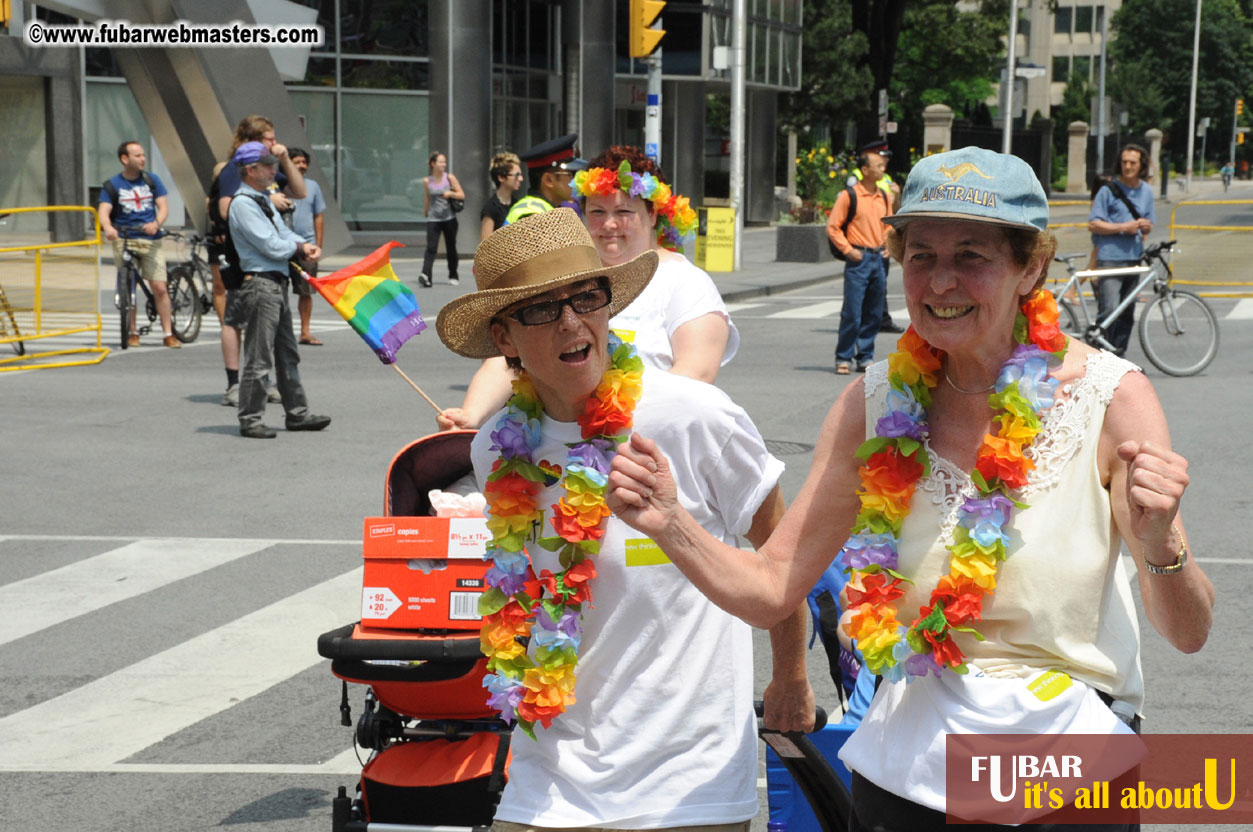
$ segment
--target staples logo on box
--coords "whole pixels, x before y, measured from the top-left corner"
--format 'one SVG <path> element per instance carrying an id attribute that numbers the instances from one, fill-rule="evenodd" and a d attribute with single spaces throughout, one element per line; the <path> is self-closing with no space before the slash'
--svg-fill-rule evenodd
<path id="1" fill-rule="evenodd" d="M 390 523 L 382 525 L 369 525 L 368 532 L 369 537 L 373 538 L 377 537 L 390 536 L 395 534 L 395 525 Z"/>

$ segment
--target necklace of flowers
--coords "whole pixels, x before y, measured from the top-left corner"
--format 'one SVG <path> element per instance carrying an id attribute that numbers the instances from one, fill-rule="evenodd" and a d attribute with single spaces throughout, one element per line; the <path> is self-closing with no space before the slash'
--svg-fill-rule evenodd
<path id="1" fill-rule="evenodd" d="M 616 171 L 599 167 L 577 172 L 572 182 L 572 191 L 582 199 L 590 195 L 607 196 L 620 189 L 630 197 L 640 197 L 651 202 L 658 215 L 657 243 L 664 248 L 676 251 L 694 238 L 697 225 L 697 216 L 687 197 L 674 194 L 668 185 L 650 174 L 633 172 L 628 161 L 623 160 Z"/>
<path id="2" fill-rule="evenodd" d="M 513 383 L 514 394 L 491 434 L 491 449 L 499 453 L 485 488 L 491 538 L 484 558 L 493 561 L 484 578 L 488 588 L 480 597 L 481 647 L 488 660 L 483 684 L 489 691 L 488 704 L 535 739 L 534 722 L 546 727 L 574 701 L 575 671 L 582 631 L 580 622 L 584 605 L 592 602 L 591 581 L 597 576 L 593 558 L 599 551 L 609 512 L 604 499 L 610 463 L 633 423 L 633 414 L 642 391 L 642 363 L 633 346 L 609 334 L 610 366 L 578 418 L 582 441 L 570 445 L 564 471 L 545 460 L 534 460 L 534 453 L 541 444 L 543 406 L 528 375 L 524 371 Z M 540 491 L 559 480 L 565 493 L 552 507 L 551 522 L 556 536 L 536 538 L 535 544 L 558 554 L 562 570 L 555 574 L 544 569 L 536 579 L 525 544 L 543 524 L 544 512 L 536 503 Z M 526 639 L 533 635 L 536 649 L 533 657 L 528 653 Z"/>
<path id="3" fill-rule="evenodd" d="M 899 584 L 911 582 L 897 571 L 900 531 L 917 481 L 930 473 L 930 461 L 923 441 L 928 437 L 927 413 L 945 354 L 929 345 L 910 326 L 889 358 L 889 384 L 885 415 L 876 423 L 875 436 L 858 448 L 861 508 L 851 535 L 841 551 L 841 564 L 852 575 L 847 593 L 853 614 L 848 627 L 870 671 L 890 681 L 907 680 L 946 668 L 958 674 L 967 674 L 966 658 L 952 637 L 956 631 L 984 640 L 970 622 L 981 620 L 983 599 L 994 592 L 999 562 L 1006 560 L 1009 537 L 1005 530 L 1015 509 L 1028 508 L 1011 495 L 1025 485 L 1034 464 L 1023 452 L 1043 428 L 1039 416 L 1052 405 L 1058 382 L 1049 372 L 1064 358 L 1067 340 L 1057 327 L 1058 313 L 1052 293 L 1038 289 L 1022 303 L 1013 330 L 1018 347 L 1001 368 L 988 402 L 1000 427 L 995 435 L 986 433 L 970 476 L 979 493 L 962 504 L 950 546 L 950 573 L 941 577 L 916 619 L 908 626 L 898 620 L 894 601 L 905 594 Z"/>

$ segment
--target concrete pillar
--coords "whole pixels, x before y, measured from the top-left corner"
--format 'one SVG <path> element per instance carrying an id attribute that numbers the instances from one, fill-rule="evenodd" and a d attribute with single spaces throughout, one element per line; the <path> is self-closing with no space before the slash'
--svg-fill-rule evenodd
<path id="1" fill-rule="evenodd" d="M 662 167 L 676 193 L 689 197 L 694 206 L 702 204 L 704 191 L 704 143 L 698 138 L 704 135 L 705 108 L 704 85 L 700 83 L 668 81 L 663 83 L 662 104 Z"/>
<path id="2" fill-rule="evenodd" d="M 429 6 L 431 92 L 429 102 L 429 135 L 433 147 L 445 148 L 450 170 L 455 171 L 466 193 L 466 208 L 457 233 L 458 251 L 470 257 L 480 239 L 479 209 L 488 197 L 490 188 L 488 173 L 491 157 L 491 61 L 484 59 L 491 44 L 492 5 L 490 0 L 432 0 Z"/>
<path id="3" fill-rule="evenodd" d="M 789 129 L 787 135 L 787 194 L 790 204 L 794 204 L 797 198 L 796 187 L 796 162 L 798 151 L 798 144 L 797 135 L 795 129 Z"/>
<path id="4" fill-rule="evenodd" d="M 1083 193 L 1089 189 L 1086 164 L 1089 125 L 1085 122 L 1076 121 L 1070 123 L 1068 127 L 1068 137 L 1067 177 L 1065 191 L 1069 193 Z"/>
<path id="5" fill-rule="evenodd" d="M 1149 172 L 1145 178 L 1150 181 L 1156 180 L 1161 169 L 1161 151 L 1163 139 L 1163 131 L 1157 128 L 1152 128 L 1144 133 L 1149 142 L 1150 164 Z"/>
<path id="6" fill-rule="evenodd" d="M 778 219 L 774 191 L 777 120 L 777 93 L 772 90 L 749 87 L 747 91 L 747 115 L 745 129 L 745 175 L 744 222 L 772 222 Z"/>
<path id="7" fill-rule="evenodd" d="M 928 154 L 942 152 L 952 149 L 951 144 L 951 130 L 954 117 L 952 108 L 944 104 L 932 104 L 924 108 L 924 152 Z"/>
<path id="8" fill-rule="evenodd" d="M 562 5 L 563 37 L 565 50 L 567 93 L 566 100 L 567 124 L 570 130 L 579 134 L 578 146 L 584 158 L 590 158 L 601 153 L 613 144 L 615 78 L 613 57 L 615 48 L 615 3 L 566 0 Z M 487 3 L 489 16 L 492 7 Z"/>

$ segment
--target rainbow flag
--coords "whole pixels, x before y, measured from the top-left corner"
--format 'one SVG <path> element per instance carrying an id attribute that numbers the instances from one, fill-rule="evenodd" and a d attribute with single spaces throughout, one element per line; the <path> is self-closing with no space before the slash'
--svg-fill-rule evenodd
<path id="1" fill-rule="evenodd" d="M 390 264 L 389 253 L 393 247 L 404 247 L 393 240 L 356 263 L 324 277 L 310 278 L 309 282 L 372 348 L 384 364 L 394 364 L 397 352 L 406 341 L 426 328 L 416 298 L 410 289 L 399 281 Z"/>

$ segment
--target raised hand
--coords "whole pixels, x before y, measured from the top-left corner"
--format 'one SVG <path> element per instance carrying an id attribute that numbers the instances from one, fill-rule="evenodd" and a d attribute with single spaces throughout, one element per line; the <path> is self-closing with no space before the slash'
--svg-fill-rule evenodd
<path id="1" fill-rule="evenodd" d="M 653 441 L 633 433 L 629 440 L 621 444 L 613 461 L 606 493 L 606 502 L 611 511 L 630 526 L 654 539 L 658 538 L 681 508 L 678 503 L 677 492 L 668 461 Z"/>
<path id="2" fill-rule="evenodd" d="M 1182 496 L 1189 483 L 1187 471 L 1188 463 L 1184 457 L 1156 443 L 1125 441 L 1117 449 L 1118 457 L 1129 464 L 1126 482 L 1126 493 L 1130 513 L 1131 533 L 1142 542 L 1150 544 L 1164 541 L 1170 533 L 1170 528 L 1177 514 Z"/>

